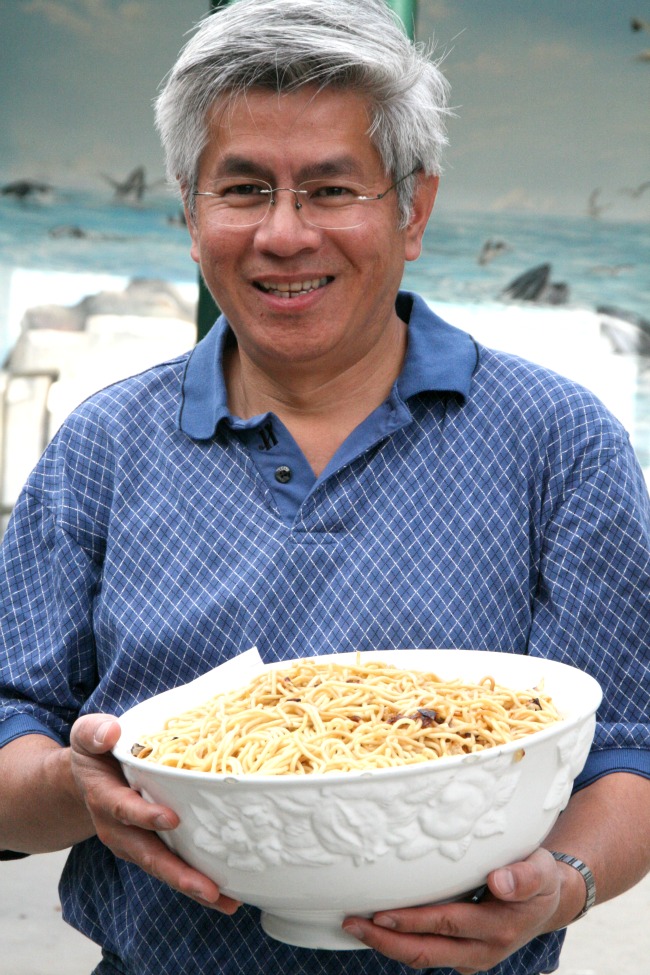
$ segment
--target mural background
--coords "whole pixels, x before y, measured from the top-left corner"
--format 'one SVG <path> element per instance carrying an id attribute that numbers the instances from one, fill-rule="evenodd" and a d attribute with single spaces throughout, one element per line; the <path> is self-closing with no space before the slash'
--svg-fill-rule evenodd
<path id="1" fill-rule="evenodd" d="M 606 397 L 631 430 L 642 463 L 650 469 L 650 398 L 643 328 L 617 326 L 617 338 L 630 340 L 626 351 L 613 353 L 595 309 L 608 304 L 646 319 L 650 316 L 650 135 L 647 113 L 650 78 L 650 3 L 640 0 L 418 0 L 418 38 L 423 42 L 435 33 L 435 49 L 452 84 L 455 112 L 439 199 L 421 260 L 408 268 L 405 283 L 421 291 L 436 308 L 485 339 L 575 374 Z M 153 124 L 152 102 L 188 31 L 208 11 L 209 0 L 0 0 L 0 189 L 27 180 L 27 193 L 0 193 L 0 360 L 12 352 L 27 323 L 40 324 L 37 362 L 59 374 L 46 396 L 36 400 L 35 381 L 17 376 L 16 356 L 1 373 L 0 493 L 5 513 L 38 451 L 43 411 L 51 432 L 59 418 L 91 385 L 111 380 L 115 359 L 122 371 L 163 357 L 171 347 L 191 343 L 197 294 L 196 273 L 175 198 L 164 189 L 162 156 Z M 56 886 L 64 852 L 0 865 L 0 975 L 85 975 L 98 960 L 99 950 L 61 922 Z M 570 931 L 559 975 L 646 975 L 650 932 L 638 923 L 650 906 L 650 885 L 645 882 L 623 897 L 598 909 Z M 569 283 L 568 302 L 560 308 L 541 301 L 505 303 L 501 292 L 515 276 L 546 261 L 552 263 L 552 278 Z M 147 317 L 130 316 L 131 332 L 110 331 L 107 305 L 143 312 L 133 296 L 117 299 L 135 276 L 172 285 L 175 305 L 162 314 L 170 295 L 160 285 L 149 288 Z M 116 196 L 115 185 L 141 166 L 145 193 Z M 80 301 L 104 293 L 82 329 L 60 326 L 81 321 Z M 488 242 L 498 242 L 489 260 L 479 260 Z"/>
<path id="2" fill-rule="evenodd" d="M 650 21 L 648 0 L 547 0 L 535 4 L 518 0 L 418 0 L 417 34 L 422 41 L 434 34 L 437 53 L 452 84 L 457 117 L 452 123 L 442 206 L 493 211 L 519 209 L 577 215 L 585 214 L 591 192 L 600 188 L 608 217 L 640 219 L 650 217 L 650 192 L 637 204 L 621 191 L 650 179 L 650 140 L 647 119 L 650 61 L 640 59 L 650 46 L 650 33 L 631 30 L 631 20 Z M 151 104 L 161 79 L 171 66 L 185 34 L 209 7 L 208 0 L 161 3 L 157 0 L 0 0 L 2 31 L 0 67 L 0 179 L 35 178 L 65 186 L 106 189 L 100 173 L 121 177 L 138 165 L 144 165 L 151 180 L 162 176 L 161 154 L 152 123 Z"/>

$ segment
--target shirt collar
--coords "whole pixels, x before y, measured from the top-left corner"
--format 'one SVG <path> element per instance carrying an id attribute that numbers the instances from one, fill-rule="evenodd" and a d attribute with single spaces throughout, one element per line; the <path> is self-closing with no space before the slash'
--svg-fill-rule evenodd
<path id="1" fill-rule="evenodd" d="M 403 400 L 420 393 L 431 392 L 456 393 L 465 401 L 469 394 L 472 378 L 478 359 L 476 344 L 468 333 L 449 324 L 434 313 L 422 297 L 402 290 L 398 295 L 396 309 L 401 318 L 409 324 L 409 338 L 407 352 L 402 371 L 397 381 L 398 390 Z"/>
<path id="2" fill-rule="evenodd" d="M 425 301 L 418 295 L 400 290 L 395 306 L 401 318 L 409 323 L 409 339 L 407 353 L 402 371 L 397 381 L 397 388 L 403 400 L 423 392 L 455 393 L 466 400 L 477 361 L 477 353 L 475 343 L 469 334 L 450 325 L 434 314 Z M 219 421 L 230 419 L 222 364 L 224 347 L 229 334 L 229 324 L 222 314 L 206 336 L 198 343 L 189 356 L 184 373 L 178 421 L 179 429 L 194 439 L 210 439 L 215 435 Z"/>

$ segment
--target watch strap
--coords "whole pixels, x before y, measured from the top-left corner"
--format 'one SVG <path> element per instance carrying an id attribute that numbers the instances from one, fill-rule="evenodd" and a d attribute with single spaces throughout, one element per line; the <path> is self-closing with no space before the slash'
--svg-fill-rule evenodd
<path id="1" fill-rule="evenodd" d="M 596 888 L 594 876 L 588 866 L 581 860 L 573 856 L 561 852 L 550 851 L 555 860 L 565 863 L 575 869 L 582 875 L 586 888 L 586 896 L 583 908 L 580 912 L 573 920 L 577 920 L 585 915 L 594 904 L 596 899 Z"/>

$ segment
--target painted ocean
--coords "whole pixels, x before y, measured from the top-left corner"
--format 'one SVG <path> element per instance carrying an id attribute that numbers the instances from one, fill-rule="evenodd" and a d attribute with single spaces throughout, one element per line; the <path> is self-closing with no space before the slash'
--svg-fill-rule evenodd
<path id="1" fill-rule="evenodd" d="M 424 252 L 419 261 L 408 266 L 404 282 L 433 300 L 475 302 L 497 299 L 509 282 L 530 268 L 550 262 L 553 281 L 567 283 L 569 304 L 593 308 L 607 304 L 650 318 L 650 223 L 622 223 L 521 213 L 450 213 L 441 208 L 435 212 L 425 238 Z M 194 284 L 197 271 L 189 256 L 187 232 L 179 218 L 179 206 L 171 196 L 151 197 L 137 205 L 119 204 L 99 195 L 59 192 L 50 198 L 21 200 L 0 196 L 0 268 L 5 274 L 12 269 L 156 278 Z M 497 244 L 483 262 L 478 262 L 486 242 Z M 6 342 L 10 336 L 0 330 L 0 340 Z"/>
<path id="2" fill-rule="evenodd" d="M 645 470 L 650 468 L 650 225 L 522 213 L 452 213 L 439 208 L 429 226 L 420 260 L 407 266 L 404 286 L 420 292 L 443 317 L 471 331 L 482 341 L 533 358 L 592 387 L 627 425 Z M 105 196 L 58 191 L 50 197 L 0 197 L 0 353 L 4 359 L 16 340 L 25 310 L 43 304 L 73 305 L 86 296 L 102 290 L 121 290 L 132 278 L 161 279 L 175 285 L 190 303 L 197 297 L 196 268 L 189 255 L 188 235 L 176 200 L 170 196 L 150 196 L 137 205 L 117 202 Z M 506 298 L 503 293 L 514 282 L 519 282 Z"/>

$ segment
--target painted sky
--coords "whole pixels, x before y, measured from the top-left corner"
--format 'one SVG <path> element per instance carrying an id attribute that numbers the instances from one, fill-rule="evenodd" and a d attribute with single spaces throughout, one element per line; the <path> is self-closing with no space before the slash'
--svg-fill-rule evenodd
<path id="1" fill-rule="evenodd" d="M 637 59 L 650 45 L 650 32 L 632 32 L 631 19 L 650 19 L 650 4 L 645 0 L 421 0 L 418 32 L 423 37 L 434 33 L 445 72 L 452 85 L 452 101 L 458 115 L 451 123 L 444 189 L 455 206 L 494 210 L 514 208 L 553 212 L 584 213 L 593 190 L 598 189 L 604 217 L 630 216 L 650 218 L 650 191 L 633 203 L 620 189 L 636 187 L 650 178 L 650 62 Z"/>
<path id="2" fill-rule="evenodd" d="M 635 200 L 623 191 L 650 179 L 650 62 L 638 57 L 650 48 L 650 32 L 630 30 L 631 18 L 650 21 L 650 0 L 419 0 L 418 36 L 422 41 L 435 34 L 437 55 L 444 55 L 443 68 L 451 82 L 456 116 L 450 123 L 450 142 L 438 206 L 452 209 L 513 210 L 583 214 L 592 191 L 599 188 L 604 219 L 650 219 L 650 190 Z M 145 164 L 150 180 L 162 176 L 162 156 L 153 126 L 151 105 L 161 80 L 171 66 L 187 32 L 209 7 L 205 0 L 0 0 L 0 182 L 25 176 L 62 184 L 103 185 L 101 173 L 122 177 L 136 165 Z"/>

